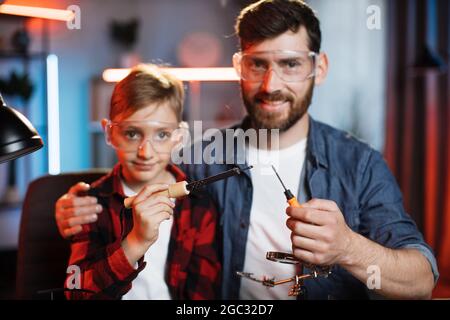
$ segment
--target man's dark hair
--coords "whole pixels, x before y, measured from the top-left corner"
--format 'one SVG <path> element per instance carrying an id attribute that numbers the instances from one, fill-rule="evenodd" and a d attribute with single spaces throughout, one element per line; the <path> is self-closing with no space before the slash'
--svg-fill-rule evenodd
<path id="1" fill-rule="evenodd" d="M 320 52 L 321 36 L 320 23 L 313 10 L 302 0 L 262 0 L 248 6 L 242 10 L 237 19 L 235 27 L 236 32 L 239 37 L 242 51 L 252 45 L 268 39 L 274 38 L 289 30 L 296 33 L 303 25 L 307 32 L 309 40 L 308 46 L 311 51 Z"/>

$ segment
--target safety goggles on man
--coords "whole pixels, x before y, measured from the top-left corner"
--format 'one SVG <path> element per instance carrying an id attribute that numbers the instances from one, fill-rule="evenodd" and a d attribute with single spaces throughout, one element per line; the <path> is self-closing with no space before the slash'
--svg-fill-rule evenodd
<path id="1" fill-rule="evenodd" d="M 273 70 L 280 79 L 287 82 L 300 82 L 313 77 L 315 74 L 315 68 L 317 56 L 316 52 L 301 51 L 275 50 L 273 51 L 262 51 L 249 53 L 241 52 L 235 53 L 233 57 L 233 63 L 235 68 L 241 79 L 252 82 L 261 82 L 265 79 L 267 72 Z"/>
<path id="2" fill-rule="evenodd" d="M 105 127 L 105 137 L 107 143 L 116 149 L 126 152 L 136 152 L 148 143 L 149 143 L 154 151 L 158 153 L 166 153 L 170 154 L 174 148 L 182 143 L 184 135 L 187 133 L 187 128 L 183 124 L 185 123 L 168 123 L 156 121 L 127 121 L 115 122 L 109 121 Z"/>

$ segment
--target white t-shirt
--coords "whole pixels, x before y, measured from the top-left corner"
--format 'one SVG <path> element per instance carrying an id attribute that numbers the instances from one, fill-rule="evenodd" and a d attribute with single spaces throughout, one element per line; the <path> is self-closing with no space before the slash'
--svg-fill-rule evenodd
<path id="1" fill-rule="evenodd" d="M 264 275 L 269 278 L 275 277 L 276 280 L 286 279 L 295 275 L 295 265 L 285 264 L 270 261 L 265 258 L 267 251 L 278 251 L 292 253 L 292 247 L 290 238 L 291 232 L 286 225 L 287 216 L 285 210 L 288 206 L 282 185 L 278 180 L 270 165 L 273 164 L 285 185 L 297 197 L 301 172 L 305 158 L 307 138 L 287 148 L 276 151 L 261 150 L 251 146 L 248 147 L 247 156 L 248 164 L 254 166 L 251 173 L 253 188 L 253 197 L 250 218 L 249 230 L 243 271 L 253 273 L 255 277 L 262 279 Z M 272 287 L 265 287 L 260 283 L 245 278 L 241 280 L 240 299 L 296 299 L 288 296 L 289 289 L 292 283 L 288 283 Z"/>
<path id="2" fill-rule="evenodd" d="M 164 220 L 160 225 L 158 238 L 145 254 L 144 259 L 147 263 L 145 267 L 132 282 L 132 288 L 121 298 L 124 300 L 170 300 L 171 298 L 164 276 L 171 230 L 173 222 L 173 217 L 169 220 Z M 122 181 L 122 185 L 124 193 L 127 197 L 137 194 Z"/>

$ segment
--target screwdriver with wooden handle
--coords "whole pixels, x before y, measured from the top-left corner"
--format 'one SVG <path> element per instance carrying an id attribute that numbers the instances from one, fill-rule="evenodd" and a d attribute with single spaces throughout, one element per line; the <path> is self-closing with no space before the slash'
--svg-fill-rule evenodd
<path id="1" fill-rule="evenodd" d="M 187 195 L 191 192 L 201 187 L 214 182 L 225 179 L 232 176 L 241 174 L 244 171 L 248 170 L 252 168 L 252 165 L 243 169 L 236 167 L 216 175 L 208 177 L 204 179 L 188 183 L 187 181 L 182 181 L 169 185 L 167 189 L 154 194 L 166 196 L 170 198 L 179 198 Z M 131 208 L 132 203 L 136 196 L 132 196 L 124 199 L 124 204 L 126 208 Z"/>
<path id="2" fill-rule="evenodd" d="M 293 207 L 301 207 L 301 206 L 297 199 L 292 193 L 289 189 L 286 188 L 283 182 L 277 172 L 273 165 L 271 166 L 277 177 L 284 189 L 284 194 L 286 198 L 289 205 Z"/>

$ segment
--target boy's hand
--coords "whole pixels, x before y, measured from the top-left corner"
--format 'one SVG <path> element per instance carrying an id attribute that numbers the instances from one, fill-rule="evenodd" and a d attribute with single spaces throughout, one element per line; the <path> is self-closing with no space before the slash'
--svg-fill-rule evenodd
<path id="1" fill-rule="evenodd" d="M 162 221 L 170 219 L 173 214 L 173 209 L 175 205 L 167 196 L 157 195 L 155 193 L 168 189 L 168 185 L 158 184 L 144 187 L 137 195 L 132 203 L 133 217 L 133 228 L 122 243 L 123 248 L 128 259 L 131 265 L 134 265 L 145 253 L 152 244 L 158 239 L 159 233 L 159 227 Z"/>
<path id="2" fill-rule="evenodd" d="M 79 196 L 79 193 L 89 190 L 90 185 L 82 182 L 80 182 L 70 188 L 69 191 L 58 199 L 55 205 L 55 219 L 61 236 L 67 239 L 74 235 L 75 235 L 82 231 L 82 225 L 94 222 L 98 219 L 97 214 L 102 211 L 102 206 L 97 203 L 97 198 L 89 196 Z"/>

